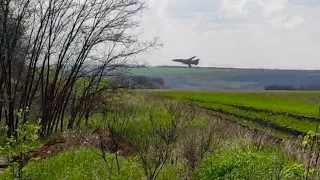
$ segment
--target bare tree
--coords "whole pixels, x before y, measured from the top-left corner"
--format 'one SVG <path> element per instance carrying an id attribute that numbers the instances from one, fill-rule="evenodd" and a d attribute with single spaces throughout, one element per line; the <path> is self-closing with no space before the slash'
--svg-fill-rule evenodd
<path id="1" fill-rule="evenodd" d="M 135 33 L 139 23 L 134 17 L 145 8 L 144 3 L 139 0 L 85 0 L 81 1 L 69 0 L 0 0 L 0 8 L 2 12 L 1 32 L 0 36 L 1 74 L 3 79 L 0 83 L 0 90 L 6 122 L 9 128 L 8 137 L 14 133 L 18 119 L 14 113 L 17 108 L 24 110 L 28 108 L 32 111 L 35 107 L 39 107 L 38 113 L 41 118 L 41 135 L 49 134 L 58 129 L 62 131 L 66 113 L 71 112 L 67 128 L 72 128 L 74 124 L 79 122 L 85 114 L 82 110 L 86 107 L 90 107 L 90 103 L 84 103 L 95 97 L 96 93 L 106 89 L 101 83 L 106 82 L 105 77 L 111 74 L 116 68 L 115 64 L 122 64 L 129 60 L 134 59 L 136 55 L 157 46 L 157 39 L 145 42 L 139 41 L 139 34 Z M 23 42 L 25 50 L 20 52 L 19 58 L 27 68 L 20 68 L 17 76 L 13 77 L 13 63 L 18 50 L 19 41 Z M 86 81 L 85 85 L 78 92 L 76 84 L 79 81 Z M 73 104 L 74 111 L 65 111 Z M 25 32 L 23 36 L 18 33 L 22 30 Z M 27 113 L 22 121 L 27 121 Z M 14 30 L 8 29 L 9 23 Z"/>
<path id="2" fill-rule="evenodd" d="M 111 147 L 109 147 L 111 151 L 115 152 L 116 161 L 118 173 L 120 173 L 121 168 L 119 163 L 120 145 L 120 141 L 123 140 L 124 142 L 124 136 L 128 133 L 127 130 L 128 124 L 135 118 L 136 112 L 135 106 L 128 101 L 124 101 L 123 96 L 117 93 L 112 96 L 107 97 L 103 96 L 104 98 L 98 102 L 98 107 L 97 107 L 102 114 L 103 121 L 105 124 L 104 131 L 109 133 L 108 139 L 109 137 L 111 140 Z M 129 94 L 131 92 L 125 91 Z"/>
<path id="3" fill-rule="evenodd" d="M 220 138 L 219 135 L 219 128 L 221 128 L 218 123 L 213 121 L 213 119 L 206 119 L 206 120 L 205 124 L 195 127 L 197 126 L 190 126 L 191 129 L 185 133 L 183 138 L 181 142 L 182 155 L 187 161 L 188 168 L 188 172 L 186 178 L 187 179 L 191 178 L 194 171 L 198 166 L 204 158 L 206 154 L 210 152 L 216 148 L 219 143 Z"/>
<path id="4" fill-rule="evenodd" d="M 146 177 L 151 180 L 157 179 L 159 174 L 169 159 L 172 153 L 174 146 L 177 142 L 179 137 L 183 133 L 191 119 L 193 119 L 192 113 L 188 112 L 187 106 L 173 101 L 169 100 L 164 105 L 165 109 L 164 111 L 157 105 L 152 105 L 150 108 L 149 117 L 148 117 L 152 127 L 152 129 L 148 137 L 134 144 L 136 150 L 142 162 L 142 163 Z"/>

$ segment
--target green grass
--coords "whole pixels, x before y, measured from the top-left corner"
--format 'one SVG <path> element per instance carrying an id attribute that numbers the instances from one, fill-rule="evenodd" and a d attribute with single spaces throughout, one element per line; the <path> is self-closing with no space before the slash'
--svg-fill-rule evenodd
<path id="1" fill-rule="evenodd" d="M 256 179 L 266 179 L 274 178 L 278 175 L 286 176 L 296 180 L 304 171 L 303 166 L 296 172 L 289 168 L 296 162 L 287 156 L 277 148 L 265 148 L 261 150 L 257 149 L 252 143 L 248 145 L 245 138 L 242 143 L 241 140 L 235 141 L 225 141 L 223 145 L 215 153 L 208 155 L 195 172 L 193 179 Z M 90 149 L 85 148 L 71 149 L 56 156 L 29 163 L 22 174 L 25 179 L 43 179 L 47 180 L 66 179 L 71 180 L 84 179 L 88 180 L 101 179 L 144 179 L 143 169 L 140 160 L 136 156 L 128 157 L 120 157 L 120 163 L 121 169 L 120 173 L 117 172 L 116 165 L 115 156 L 111 154 L 107 154 L 107 163 L 94 152 Z M 183 164 L 173 165 L 167 164 L 160 173 L 158 179 L 162 180 L 171 179 L 179 179 L 183 176 L 184 170 Z M 0 174 L 0 179 L 8 180 L 12 179 L 8 170 L 7 172 Z M 287 168 L 289 172 L 284 173 Z"/>
<path id="2" fill-rule="evenodd" d="M 194 179 L 198 180 L 213 179 L 219 180 L 220 179 L 265 179 L 298 179 L 304 179 L 304 166 L 299 166 L 298 170 L 295 170 L 290 167 L 296 164 L 293 160 L 286 157 L 279 153 L 278 149 L 272 148 L 267 148 L 260 150 L 253 146 L 249 146 L 247 147 L 241 147 L 229 149 L 225 149 L 215 154 L 209 156 L 202 162 L 200 166 L 195 172 Z"/>
<path id="3" fill-rule="evenodd" d="M 294 179 L 304 172 L 300 165 L 297 172 L 293 167 L 297 161 L 290 157 L 278 147 L 274 146 L 264 146 L 260 149 L 256 146 L 250 138 L 242 137 L 243 138 L 227 136 L 219 140 L 221 144 L 213 151 L 207 154 L 204 160 L 196 170 L 193 179 L 269 179 L 279 174 L 288 178 L 286 179 Z M 84 148 L 74 148 L 50 158 L 40 160 L 28 163 L 23 173 L 24 177 L 28 179 L 42 179 L 46 180 L 65 179 L 71 180 L 82 179 L 145 179 L 144 171 L 142 163 L 137 154 L 125 157 L 120 157 L 120 163 L 121 171 L 118 173 L 114 155 L 107 153 L 107 163 L 94 152 L 90 149 Z M 170 114 L 165 108 L 163 102 L 155 100 L 151 102 L 140 98 L 139 103 L 140 106 L 137 112 L 132 118 L 121 135 L 127 140 L 133 143 L 141 143 L 155 134 L 152 131 L 152 126 L 148 118 L 150 110 L 148 103 L 155 104 L 155 125 L 162 129 L 170 128 Z M 178 163 L 173 165 L 168 162 L 160 173 L 157 179 L 182 179 L 186 172 L 186 161 L 182 156 Z M 187 134 L 194 132 L 195 128 L 202 129 L 208 125 L 208 118 L 204 115 L 188 121 L 188 127 L 183 132 Z M 91 116 L 90 123 L 92 128 L 104 126 L 104 117 L 100 115 Z M 114 127 L 116 131 L 120 131 L 121 124 L 126 116 L 120 118 Z M 0 179 L 11 179 L 10 172 L 0 173 Z M 219 108 L 223 108 L 232 111 L 236 111 L 233 107 L 220 104 Z M 203 105 L 208 106 L 213 103 L 203 103 Z M 249 116 L 257 116 L 254 113 Z M 179 153 L 181 149 L 175 149 Z M 111 116 L 106 118 L 111 120 Z M 246 117 L 250 114 L 244 114 Z"/>
<path id="4" fill-rule="evenodd" d="M 110 154 L 106 155 L 107 159 L 107 163 L 92 150 L 85 148 L 78 149 L 71 149 L 56 156 L 47 159 L 43 159 L 36 162 L 30 162 L 24 170 L 23 175 L 25 179 L 39 179 L 51 180 L 64 179 L 73 180 L 84 179 L 88 180 L 103 179 L 140 179 L 144 176 L 143 171 L 139 158 L 135 157 L 128 157 L 126 158 L 120 157 L 120 164 L 121 170 L 119 175 L 116 164 L 115 156 Z M 171 166 L 167 165 L 159 175 L 159 179 L 177 179 L 182 168 L 178 166 Z M 12 179 L 8 170 L 7 172 L 0 174 L 0 179 Z M 100 151 L 94 150 L 98 153 Z"/>
<path id="5" fill-rule="evenodd" d="M 216 102 L 230 104 L 240 105 L 262 109 L 280 112 L 286 112 L 298 115 L 304 116 L 317 117 L 318 106 L 320 105 L 320 101 L 315 100 L 320 98 L 320 92 L 257 92 L 180 92 L 174 91 L 176 92 L 161 92 L 160 95 L 171 97 L 178 99 L 182 99 L 191 98 L 197 100 L 203 100 L 207 102 Z"/>
<path id="6" fill-rule="evenodd" d="M 307 133 L 308 131 L 313 130 L 316 126 L 316 122 L 304 121 L 290 117 L 289 117 L 282 115 L 271 115 L 267 113 L 261 112 L 257 112 L 241 110 L 231 106 L 218 104 L 214 104 L 203 102 L 194 102 L 192 103 L 200 107 L 206 108 L 210 108 L 211 110 L 220 111 L 225 111 L 226 113 L 230 113 L 234 116 L 238 116 L 243 119 L 247 118 L 254 119 L 267 122 L 271 122 L 279 126 L 286 127 L 290 129 L 297 130 L 301 132 Z"/>
<path id="7" fill-rule="evenodd" d="M 190 102 L 196 106 L 216 111 L 233 116 L 236 121 L 240 124 L 245 125 L 247 121 L 254 121 L 246 125 L 252 126 L 252 124 L 260 122 L 260 123 L 257 127 L 261 129 L 261 123 L 266 123 L 275 127 L 270 128 L 275 128 L 279 127 L 283 132 L 289 132 L 295 134 L 296 131 L 305 134 L 311 131 L 315 131 L 316 123 L 304 117 L 310 117 L 314 118 L 317 116 L 319 104 L 317 100 L 320 96 L 320 92 L 287 92 L 289 91 L 281 92 L 205 92 L 169 91 L 164 91 L 162 92 L 154 92 L 155 95 L 163 96 L 182 101 Z"/>
<path id="8" fill-rule="evenodd" d="M 120 157 L 121 174 L 118 174 L 114 155 L 107 154 L 107 163 L 100 157 L 90 149 L 82 148 L 80 149 L 72 149 L 53 157 L 47 159 L 43 159 L 36 162 L 32 162 L 28 164 L 24 171 L 24 177 L 31 179 L 46 179 L 44 180 L 65 179 L 71 180 L 80 179 L 146 179 L 141 161 L 137 155 L 135 155 L 128 157 Z M 133 143 L 142 143 L 147 139 L 154 136 L 151 123 L 148 119 L 150 110 L 146 106 L 138 110 L 137 114 L 130 121 L 121 135 L 126 139 Z M 157 179 L 181 179 L 181 177 L 185 171 L 184 160 L 180 163 L 173 165 L 169 163 L 166 164 L 160 173 Z M 165 108 L 163 103 L 157 102 L 152 102 L 152 104 L 156 104 L 155 117 L 155 125 L 165 129 L 169 125 L 169 121 L 170 116 Z M 102 115 L 95 115 L 90 119 L 89 124 L 93 129 L 105 126 L 104 119 Z M 200 117 L 189 124 L 196 126 L 205 126 L 205 124 L 201 117 Z M 115 131 L 119 131 L 121 124 L 126 120 L 125 117 L 121 117 L 114 125 Z M 10 172 L 6 172 L 0 175 L 0 179 L 11 179 Z M 112 116 L 106 118 L 111 120 Z"/>

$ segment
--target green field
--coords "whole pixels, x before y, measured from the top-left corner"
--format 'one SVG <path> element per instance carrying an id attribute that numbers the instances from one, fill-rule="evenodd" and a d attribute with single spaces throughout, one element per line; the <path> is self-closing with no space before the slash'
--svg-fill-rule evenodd
<path id="1" fill-rule="evenodd" d="M 270 69 L 235 69 L 231 68 L 197 67 L 193 68 L 179 67 L 149 67 L 145 68 L 129 68 L 128 70 L 132 75 L 152 77 L 162 78 L 165 84 L 165 87 L 171 89 L 199 89 L 204 90 L 208 89 L 215 90 L 262 90 L 266 87 L 272 85 L 284 85 L 298 88 L 302 86 L 318 86 L 319 84 L 320 75 L 319 71 L 290 70 Z"/>
<path id="2" fill-rule="evenodd" d="M 220 75 L 224 76 L 231 75 L 241 75 L 253 73 L 246 70 L 239 69 L 217 68 L 194 68 L 174 67 L 169 67 L 171 68 L 165 67 L 150 67 L 148 68 L 133 68 L 129 69 L 130 72 L 136 75 L 149 75 L 168 74 L 180 74 L 199 73 L 214 73 L 214 75 Z"/>
<path id="3" fill-rule="evenodd" d="M 320 92 L 253 92 L 205 92 L 171 91 L 173 92 L 166 91 L 154 93 L 155 94 L 187 102 L 202 108 L 208 109 L 212 111 L 220 114 L 229 116 L 240 124 L 262 130 L 270 129 L 277 134 L 284 134 L 296 136 L 307 134 L 310 131 L 314 131 L 316 127 L 320 98 Z"/>

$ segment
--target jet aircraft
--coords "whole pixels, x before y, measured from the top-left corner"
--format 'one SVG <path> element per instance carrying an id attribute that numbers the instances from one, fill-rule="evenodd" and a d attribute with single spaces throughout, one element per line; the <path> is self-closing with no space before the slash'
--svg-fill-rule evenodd
<path id="1" fill-rule="evenodd" d="M 197 56 L 193 56 L 193 57 L 186 59 L 174 59 L 171 61 L 177 62 L 181 62 L 182 64 L 186 64 L 190 67 L 193 67 L 190 65 L 194 64 L 192 65 L 198 65 L 200 59 L 198 59 L 192 60 Z"/>

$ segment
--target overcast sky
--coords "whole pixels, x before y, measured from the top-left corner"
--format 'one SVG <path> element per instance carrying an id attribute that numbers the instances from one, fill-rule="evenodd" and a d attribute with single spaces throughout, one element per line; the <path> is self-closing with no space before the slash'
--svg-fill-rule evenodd
<path id="1" fill-rule="evenodd" d="M 193 56 L 200 58 L 200 66 L 236 67 L 257 68 L 277 68 L 320 69 L 320 0 L 147 0 L 148 9 L 144 10 L 142 25 L 144 32 L 144 37 L 149 37 L 156 36 L 160 37 L 160 42 L 165 45 L 158 50 L 152 52 L 147 56 L 142 58 L 151 65 L 171 65 L 178 64 L 170 61 L 175 58 L 187 58 Z"/>

